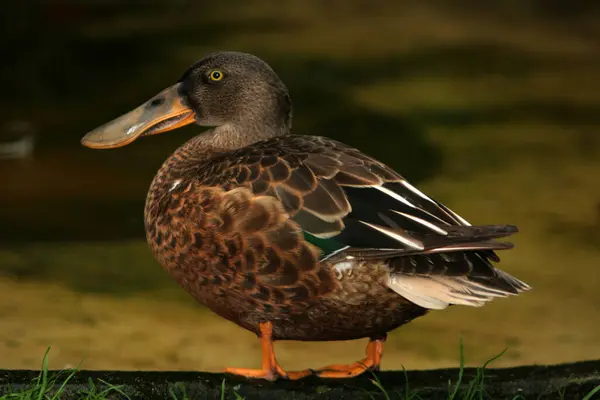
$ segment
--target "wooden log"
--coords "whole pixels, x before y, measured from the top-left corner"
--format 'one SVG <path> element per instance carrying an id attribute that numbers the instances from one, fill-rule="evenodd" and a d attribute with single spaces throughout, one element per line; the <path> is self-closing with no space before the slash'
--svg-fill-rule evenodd
<path id="1" fill-rule="evenodd" d="M 132 400 L 197 399 L 220 399 L 224 391 L 224 399 L 268 400 L 283 399 L 306 400 L 350 399 L 354 400 L 373 399 L 448 399 L 459 377 L 459 369 L 441 369 L 425 371 L 384 371 L 376 374 L 386 394 L 373 383 L 374 376 L 369 373 L 354 379 L 325 380 L 311 377 L 300 381 L 279 381 L 274 383 L 246 380 L 223 374 L 196 372 L 130 372 L 108 371 L 80 371 L 65 385 L 63 394 L 60 399 L 80 399 L 82 392 L 90 389 L 90 381 L 94 383 L 97 392 L 107 388 L 106 382 L 117 387 Z M 484 399 L 556 399 L 581 400 L 600 384 L 600 360 L 549 366 L 531 366 L 485 370 Z M 32 382 L 40 375 L 39 371 L 9 370 L 0 370 L 0 395 L 23 390 L 32 386 Z M 455 400 L 462 399 L 470 384 L 478 375 L 479 370 L 468 368 L 463 370 L 462 384 Z M 127 398 L 113 391 L 113 399 Z M 600 390 L 588 399 L 600 399 Z M 53 388 L 57 389 L 61 382 L 60 378 Z M 406 396 L 406 388 L 414 397 Z M 62 378 L 68 375 L 63 371 Z"/>

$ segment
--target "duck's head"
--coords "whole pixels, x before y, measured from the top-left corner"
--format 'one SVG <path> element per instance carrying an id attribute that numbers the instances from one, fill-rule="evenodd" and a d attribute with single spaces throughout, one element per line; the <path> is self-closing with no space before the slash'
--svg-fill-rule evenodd
<path id="1" fill-rule="evenodd" d="M 287 89 L 272 68 L 259 58 L 249 54 L 234 52 L 219 52 L 208 55 L 190 67 L 176 84 L 166 89 L 131 111 L 93 130 L 83 137 L 81 141 L 84 146 L 101 149 L 125 146 L 140 137 L 162 133 L 193 123 L 203 126 L 222 127 L 222 132 L 234 132 L 238 135 L 246 135 L 250 141 L 288 133 L 291 126 L 291 103 Z"/>

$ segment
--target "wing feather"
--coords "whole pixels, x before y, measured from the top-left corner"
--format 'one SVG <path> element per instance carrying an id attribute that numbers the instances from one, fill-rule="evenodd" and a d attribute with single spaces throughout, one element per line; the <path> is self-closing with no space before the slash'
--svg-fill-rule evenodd
<path id="1" fill-rule="evenodd" d="M 505 247 L 494 245 L 491 241 L 502 227 L 473 227 L 451 210 L 421 192 L 400 175 L 385 165 L 353 148 L 327 138 L 308 136 L 286 136 L 265 141 L 224 155 L 211 161 L 210 174 L 203 173 L 204 183 L 216 184 L 215 177 L 233 177 L 237 185 L 251 188 L 255 195 L 272 195 L 280 200 L 289 216 L 298 223 L 305 232 L 321 237 L 338 236 L 340 243 L 363 252 L 367 250 L 373 255 L 381 248 L 383 257 L 389 257 L 390 250 L 394 250 L 400 255 L 414 252 L 416 248 L 426 253 L 442 247 L 446 251 L 457 251 L 471 248 L 484 252 L 486 244 L 491 250 Z M 486 257 L 495 257 L 494 252 L 488 251 Z M 488 235 L 481 236 L 482 231 Z"/>

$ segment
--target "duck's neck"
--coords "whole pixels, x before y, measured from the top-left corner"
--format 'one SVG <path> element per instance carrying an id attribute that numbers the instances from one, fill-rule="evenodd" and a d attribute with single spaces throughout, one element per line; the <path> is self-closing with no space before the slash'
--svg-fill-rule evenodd
<path id="1" fill-rule="evenodd" d="M 193 138 L 184 146 L 197 153 L 204 152 L 222 152 L 231 151 L 242 148 L 263 140 L 286 135 L 290 133 L 290 127 L 277 124 L 267 124 L 257 121 L 250 124 L 227 123 L 204 132 Z"/>
<path id="2" fill-rule="evenodd" d="M 191 139 L 179 148 L 167 159 L 158 172 L 152 186 L 178 179 L 191 177 L 204 164 L 210 163 L 213 158 L 219 154 L 247 147 L 257 142 L 290 134 L 292 122 L 292 103 L 287 91 L 280 88 L 276 91 L 266 90 L 258 97 L 262 100 L 245 107 L 245 111 L 227 122 L 204 132 Z"/>
<path id="3" fill-rule="evenodd" d="M 246 147 L 260 141 L 291 134 L 291 107 L 280 113 L 265 117 L 246 118 L 240 121 L 233 121 L 205 131 L 194 137 L 180 147 L 167 159 L 158 172 L 157 177 L 161 176 L 167 180 L 177 179 L 182 176 L 187 176 L 189 170 L 195 170 L 202 164 L 208 162 L 214 157 L 222 153 L 232 151 Z"/>
<path id="4" fill-rule="evenodd" d="M 266 96 L 270 92 L 265 90 L 261 101 L 256 103 L 254 107 L 248 106 L 243 113 L 229 121 L 202 134 L 190 141 L 189 145 L 195 147 L 197 152 L 208 150 L 221 151 L 229 151 L 245 147 L 260 141 L 289 134 L 291 130 L 292 118 L 292 105 L 289 95 L 282 91 Z"/>
<path id="5" fill-rule="evenodd" d="M 187 142 L 180 150 L 197 154 L 231 151 L 242 148 L 263 140 L 290 134 L 292 122 L 292 105 L 289 95 L 285 94 L 275 95 L 268 100 L 262 100 L 256 108 L 235 118 L 228 122 L 204 132 Z"/>

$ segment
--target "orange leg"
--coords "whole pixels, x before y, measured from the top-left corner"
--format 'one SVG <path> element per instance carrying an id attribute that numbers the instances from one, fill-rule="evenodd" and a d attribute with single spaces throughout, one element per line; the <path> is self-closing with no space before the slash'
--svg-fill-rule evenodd
<path id="1" fill-rule="evenodd" d="M 382 356 L 383 344 L 386 338 L 370 340 L 366 348 L 366 357 L 360 361 L 347 365 L 332 365 L 324 367 L 314 371 L 317 376 L 325 378 L 349 378 L 357 376 L 367 371 L 374 371 L 379 370 Z"/>
<path id="2" fill-rule="evenodd" d="M 279 378 L 294 380 L 303 378 L 312 374 L 311 370 L 287 372 L 282 369 L 277 362 L 275 356 L 272 338 L 272 323 L 268 322 L 264 323 L 260 323 L 261 340 L 262 348 L 262 369 L 226 368 L 224 372 L 249 378 L 266 379 L 264 380 L 274 381 Z"/>

